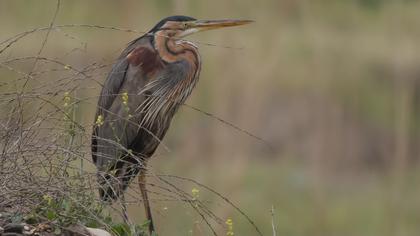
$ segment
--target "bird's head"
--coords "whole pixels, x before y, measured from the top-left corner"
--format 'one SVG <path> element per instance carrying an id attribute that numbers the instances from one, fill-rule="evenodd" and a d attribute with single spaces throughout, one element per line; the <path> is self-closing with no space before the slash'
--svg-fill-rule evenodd
<path id="1" fill-rule="evenodd" d="M 153 29 L 148 32 L 151 34 L 157 34 L 168 37 L 172 37 L 176 39 L 180 39 L 186 36 L 190 35 L 194 33 L 208 30 L 242 25 L 247 24 L 254 21 L 248 20 L 237 20 L 233 19 L 219 20 L 198 20 L 194 18 L 186 16 L 172 16 L 164 19 L 159 22 Z"/>

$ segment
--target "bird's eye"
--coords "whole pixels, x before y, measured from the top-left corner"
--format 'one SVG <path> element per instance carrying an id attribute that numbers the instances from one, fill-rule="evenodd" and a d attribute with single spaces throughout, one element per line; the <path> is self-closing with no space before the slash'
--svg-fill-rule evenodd
<path id="1" fill-rule="evenodd" d="M 187 23 L 183 23 L 183 28 L 186 29 L 188 28 L 188 24 Z"/>

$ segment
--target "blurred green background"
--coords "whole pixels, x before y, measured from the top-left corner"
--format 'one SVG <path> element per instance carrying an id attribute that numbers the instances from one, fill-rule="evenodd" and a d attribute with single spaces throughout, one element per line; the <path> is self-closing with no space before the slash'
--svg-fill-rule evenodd
<path id="1" fill-rule="evenodd" d="M 236 125 L 270 142 L 274 150 L 255 139 L 197 111 L 184 107 L 175 118 L 164 142 L 170 151 L 161 148 L 150 163 L 154 172 L 181 176 L 195 179 L 213 188 L 227 197 L 249 215 L 266 235 L 272 235 L 272 220 L 277 230 L 277 235 L 358 235 L 420 235 L 420 1 L 416 0 L 215 0 L 211 1 L 183 0 L 114 1 L 110 0 L 63 0 L 55 24 L 89 24 L 125 28 L 146 32 L 163 17 L 178 14 L 187 15 L 202 19 L 239 18 L 256 20 L 254 24 L 242 27 L 206 32 L 189 38 L 200 47 L 203 64 L 200 82 L 187 103 Z M 111 64 L 127 43 L 142 34 L 117 31 L 74 27 L 53 31 L 41 55 L 51 58 L 57 58 L 77 69 L 94 62 Z M 56 6 L 56 1 L 0 0 L 0 42 L 25 30 L 48 26 Z M 209 235 L 206 226 L 190 208 L 178 202 L 152 202 L 160 235 Z M 220 218 L 233 218 L 235 235 L 255 235 L 250 225 L 230 207 L 203 190 L 199 199 L 212 202 L 208 205 Z M 18 42 L 0 56 L 0 61 L 23 56 L 36 56 L 45 35 L 46 31 L 36 33 Z M 87 126 L 93 121 L 96 98 L 83 105 L 79 120 Z M 100 89 L 97 83 L 87 82 L 79 96 L 96 97 Z M 0 82 L 10 80 L 20 75 L 0 66 Z M 128 209 L 133 219 L 140 221 L 144 219 L 142 206 L 133 206 Z M 23 71 L 30 71 L 30 64 L 20 63 L 13 65 Z M 93 79 L 104 81 L 109 66 Z M 187 183 L 179 183 L 189 192 L 192 187 Z M 224 236 L 224 230 L 221 226 L 217 231 Z M 274 218 L 270 212 L 274 206 Z"/>

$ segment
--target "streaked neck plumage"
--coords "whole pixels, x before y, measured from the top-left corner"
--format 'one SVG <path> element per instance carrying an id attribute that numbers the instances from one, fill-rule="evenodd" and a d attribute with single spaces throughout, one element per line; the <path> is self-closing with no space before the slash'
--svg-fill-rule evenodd
<path id="1" fill-rule="evenodd" d="M 185 60 L 196 70 L 200 69 L 200 56 L 197 47 L 193 43 L 183 40 L 177 39 L 173 37 L 168 36 L 162 32 L 156 32 L 154 36 L 154 46 L 162 60 L 168 63 L 172 63 L 178 61 Z"/>
<path id="2" fill-rule="evenodd" d="M 201 67 L 201 62 L 197 47 L 190 42 L 169 37 L 158 32 L 154 36 L 154 47 L 163 61 L 169 64 L 181 62 L 185 65 L 185 63 L 189 65 L 185 67 L 185 73 L 183 77 L 177 78 L 178 77 L 171 78 L 172 85 L 163 90 L 158 90 L 161 94 L 154 94 L 158 97 L 164 100 L 163 105 L 156 109 L 152 109 L 154 114 L 174 114 L 180 105 L 182 105 L 191 93 L 198 80 Z M 167 115 L 163 117 L 173 117 Z"/>
<path id="3" fill-rule="evenodd" d="M 182 104 L 190 94 L 192 90 L 195 86 L 198 80 L 201 67 L 201 61 L 197 46 L 192 43 L 185 40 L 181 40 L 174 37 L 170 37 L 163 33 L 157 32 L 154 36 L 154 46 L 162 60 L 168 63 L 175 63 L 180 61 L 184 61 L 188 63 L 187 75 L 185 79 L 179 82 L 176 86 L 172 88 L 172 92 L 174 92 L 172 98 L 177 97 L 176 101 L 177 99 Z"/>

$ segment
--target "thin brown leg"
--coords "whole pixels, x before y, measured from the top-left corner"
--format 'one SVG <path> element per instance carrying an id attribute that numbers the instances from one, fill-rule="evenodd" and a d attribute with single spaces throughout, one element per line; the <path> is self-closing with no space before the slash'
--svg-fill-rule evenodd
<path id="1" fill-rule="evenodd" d="M 138 180 L 139 181 L 139 185 L 141 192 L 143 200 L 146 216 L 149 222 L 149 232 L 151 236 L 153 234 L 151 233 L 156 231 L 155 230 L 153 222 L 152 215 L 146 188 L 146 169 L 144 168 L 141 169 Z"/>
<path id="2" fill-rule="evenodd" d="M 122 193 L 120 197 L 122 210 L 123 218 L 125 224 L 130 225 L 132 224 L 130 223 L 127 211 L 126 203 L 124 195 L 124 193 Z"/>

